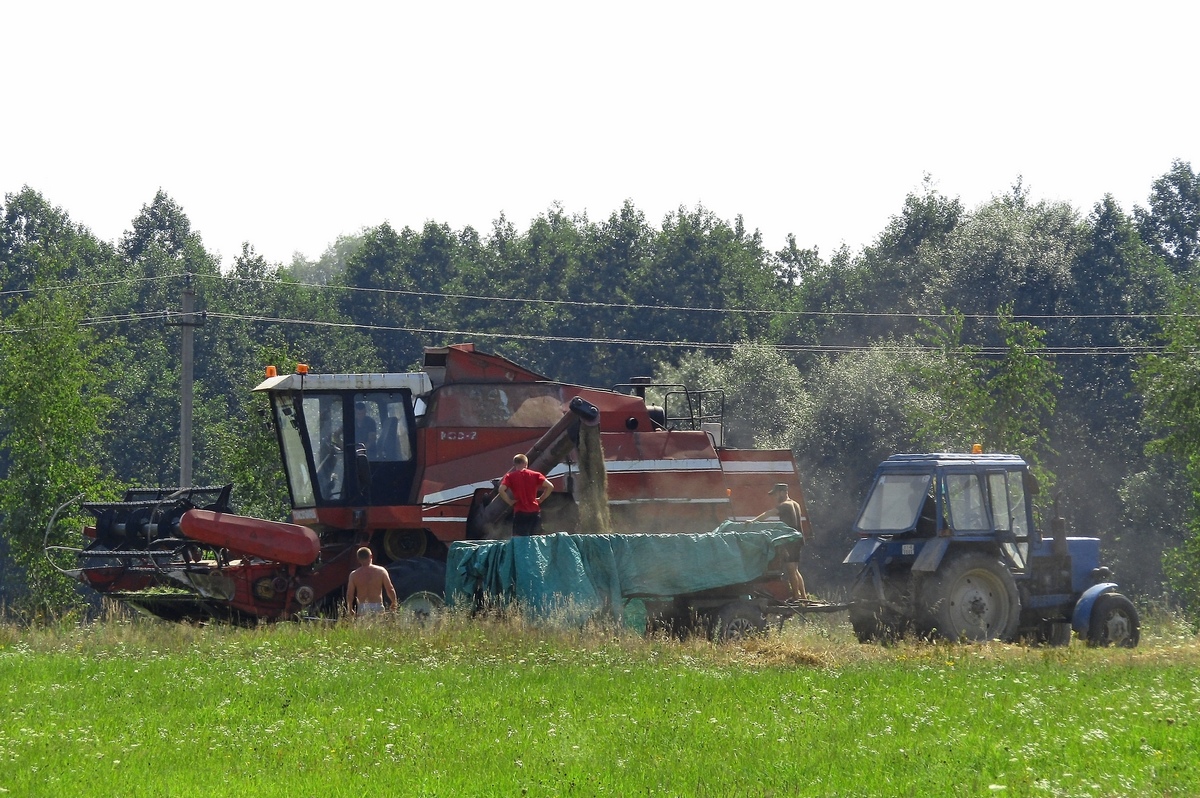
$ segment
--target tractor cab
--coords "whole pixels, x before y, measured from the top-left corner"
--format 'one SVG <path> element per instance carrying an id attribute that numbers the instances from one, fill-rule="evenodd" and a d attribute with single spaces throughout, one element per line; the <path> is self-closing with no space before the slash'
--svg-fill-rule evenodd
<path id="1" fill-rule="evenodd" d="M 429 377 L 422 373 L 341 375 L 311 374 L 302 371 L 292 375 L 270 376 L 254 390 L 268 393 L 279 437 L 293 508 L 387 506 L 409 503 L 417 467 L 415 446 L 416 426 L 414 411 L 416 399 L 430 392 Z"/>
<path id="2" fill-rule="evenodd" d="M 984 455 L 933 454 L 929 455 L 894 455 L 882 464 L 853 529 L 861 539 L 885 537 L 896 539 L 953 538 L 961 540 L 1000 541 L 1007 557 L 1020 569 L 1027 558 L 1033 521 L 1030 497 L 1036 490 L 1026 462 L 1021 457 L 1010 455 Z"/>

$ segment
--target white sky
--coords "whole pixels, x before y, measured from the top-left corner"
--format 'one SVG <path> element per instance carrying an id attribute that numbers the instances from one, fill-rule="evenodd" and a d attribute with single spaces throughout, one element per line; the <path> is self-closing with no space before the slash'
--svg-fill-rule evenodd
<path id="1" fill-rule="evenodd" d="M 295 250 L 315 259 L 337 236 L 384 222 L 417 228 L 430 220 L 487 231 L 502 211 L 520 230 L 553 203 L 601 221 L 629 198 L 656 227 L 670 210 L 699 203 L 730 222 L 739 212 L 777 250 L 789 232 L 827 257 L 842 242 L 856 250 L 874 238 L 928 172 L 941 192 L 975 206 L 1023 179 L 1033 199 L 1066 200 L 1084 212 L 1109 192 L 1130 212 L 1177 157 L 1200 169 L 1197 39 L 1200 5 L 1186 2 L 756 2 L 524 2 L 147 2 L 5 2 L 0 11 L 4 73 L 0 123 L 0 194 L 29 185 L 105 240 L 116 241 L 160 187 L 180 203 L 207 246 L 228 264 L 246 240 L 271 261 L 288 262 Z"/>

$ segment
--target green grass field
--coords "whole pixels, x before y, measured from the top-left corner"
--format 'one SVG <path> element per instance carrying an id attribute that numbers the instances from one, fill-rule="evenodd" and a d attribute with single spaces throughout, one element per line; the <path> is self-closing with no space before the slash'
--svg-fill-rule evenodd
<path id="1" fill-rule="evenodd" d="M 515 620 L 475 620 L 450 613 L 426 628 L 387 618 L 374 622 L 251 629 L 201 628 L 128 620 L 30 630 L 0 623 L 0 794 L 19 796 L 555 796 L 888 796 L 893 795 L 1200 796 L 1200 645 L 1194 635 L 1166 617 L 1146 624 L 1143 646 L 1135 650 L 1092 650 L 1075 641 L 1069 649 L 912 644 L 887 648 L 855 644 L 843 619 L 787 623 L 781 635 L 736 646 L 646 639 L 623 630 L 532 627 Z"/>

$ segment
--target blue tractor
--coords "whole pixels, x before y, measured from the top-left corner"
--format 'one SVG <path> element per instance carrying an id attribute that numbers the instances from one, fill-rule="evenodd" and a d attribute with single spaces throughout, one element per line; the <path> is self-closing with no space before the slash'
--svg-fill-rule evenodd
<path id="1" fill-rule="evenodd" d="M 888 640 L 910 635 L 960 641 L 1025 640 L 1053 645 L 1068 645 L 1074 631 L 1090 645 L 1135 647 L 1139 640 L 1140 620 L 1135 606 L 1117 590 L 1109 569 L 1100 565 L 1099 538 L 1066 536 L 1064 520 L 1055 517 L 1048 537 L 1035 528 L 1032 501 L 1038 486 L 1023 457 L 978 452 L 970 454 L 935 453 L 893 455 L 880 465 L 854 528 L 859 540 L 843 562 L 860 568 L 850 594 L 850 619 L 859 641 Z"/>

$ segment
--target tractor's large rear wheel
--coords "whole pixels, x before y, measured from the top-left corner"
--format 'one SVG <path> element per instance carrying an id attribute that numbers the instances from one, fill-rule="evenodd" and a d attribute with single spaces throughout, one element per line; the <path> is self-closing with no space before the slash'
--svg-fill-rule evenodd
<path id="1" fill-rule="evenodd" d="M 1017 632 L 1021 610 L 1020 597 L 1012 574 L 999 559 L 980 552 L 967 552 L 946 560 L 932 577 L 926 581 L 920 595 L 928 616 L 926 620 L 932 634 L 948 640 L 980 642 L 994 640 L 1013 640 Z"/>

